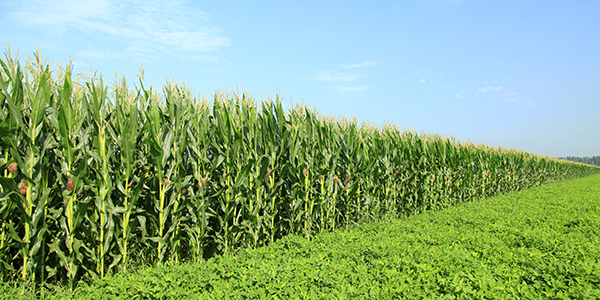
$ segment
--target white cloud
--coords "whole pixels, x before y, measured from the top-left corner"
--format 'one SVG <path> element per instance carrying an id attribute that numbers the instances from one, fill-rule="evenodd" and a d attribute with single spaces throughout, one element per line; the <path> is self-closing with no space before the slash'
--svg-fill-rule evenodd
<path id="1" fill-rule="evenodd" d="M 507 100 L 507 101 L 514 102 L 517 100 L 513 97 L 519 94 L 514 92 L 513 92 L 503 93 L 503 98 Z"/>
<path id="2" fill-rule="evenodd" d="M 481 92 L 485 92 L 492 91 L 497 92 L 505 89 L 504 87 L 500 86 L 496 87 L 488 86 L 484 88 L 479 88 L 478 91 Z"/>
<path id="3" fill-rule="evenodd" d="M 353 64 L 341 64 L 337 65 L 337 68 L 332 69 L 323 71 L 316 76 L 308 77 L 310 79 L 318 81 L 332 81 L 347 82 L 354 81 L 361 77 L 365 77 L 365 73 L 349 73 L 343 70 L 354 69 L 360 69 L 379 64 L 382 62 L 372 61 L 368 61 L 363 63 Z"/>
<path id="4" fill-rule="evenodd" d="M 361 72 L 357 70 L 351 72 L 345 70 L 354 69 L 360 69 L 379 64 L 382 62 L 370 61 L 361 63 L 355 64 L 339 64 L 333 69 L 323 71 L 315 76 L 310 76 L 306 78 L 309 79 L 319 81 L 346 82 L 352 82 L 357 80 L 362 77 L 366 77 L 366 72 L 364 71 Z M 337 86 L 335 87 L 330 87 L 330 88 L 339 92 L 354 92 L 364 90 L 371 86 Z"/>
<path id="5" fill-rule="evenodd" d="M 358 68 L 362 68 L 379 64 L 382 62 L 372 61 L 368 61 L 366 62 L 365 62 L 357 64 L 343 64 L 337 65 L 340 67 L 344 69 Z"/>
<path id="6" fill-rule="evenodd" d="M 507 101 L 513 102 L 518 101 L 513 97 L 519 94 L 515 92 L 506 91 L 508 90 L 505 87 L 501 86 L 495 86 L 497 87 L 491 86 L 486 86 L 488 87 L 476 89 L 479 92 L 485 93 L 490 92 L 499 92 L 504 91 L 501 96 L 501 98 Z"/>
<path id="7" fill-rule="evenodd" d="M 337 81 L 348 82 L 357 80 L 359 78 L 364 76 L 365 75 L 345 73 L 341 72 L 325 71 L 320 74 L 316 76 L 309 78 L 319 81 Z"/>
<path id="8" fill-rule="evenodd" d="M 97 57 L 113 55 L 130 57 L 134 54 L 143 54 L 151 56 L 163 54 L 172 55 L 190 54 L 195 55 L 216 50 L 231 45 L 231 39 L 222 36 L 219 29 L 205 24 L 209 15 L 191 6 L 187 2 L 178 0 L 173 1 L 107 0 L 86 1 L 74 0 L 23 0 L 8 5 L 13 9 L 8 15 L 11 20 L 33 28 L 42 30 L 59 39 L 63 37 L 67 38 L 70 33 L 83 34 L 87 36 L 97 36 L 124 44 L 126 49 L 101 51 L 90 49 L 81 51 Z"/>
<path id="9" fill-rule="evenodd" d="M 444 5 L 453 4 L 458 4 L 462 3 L 462 0 L 435 0 L 436 3 L 441 4 L 446 4 Z"/>
<path id="10" fill-rule="evenodd" d="M 352 87 L 344 86 L 341 86 L 333 88 L 339 92 L 354 92 L 364 90 L 370 87 L 370 86 Z"/>

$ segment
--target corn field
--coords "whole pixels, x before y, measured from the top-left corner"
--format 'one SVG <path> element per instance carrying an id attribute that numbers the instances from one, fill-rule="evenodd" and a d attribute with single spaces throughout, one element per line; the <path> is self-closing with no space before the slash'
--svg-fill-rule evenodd
<path id="1" fill-rule="evenodd" d="M 129 88 L 123 77 L 108 87 L 100 77 L 86 78 L 83 83 L 73 81 L 70 66 L 51 71 L 49 64 L 37 53 L 23 65 L 8 52 L 1 62 L 0 81 L 0 276 L 7 280 L 19 278 L 31 282 L 58 282 L 73 286 L 81 279 L 128 271 L 138 264 L 158 265 L 183 261 L 201 261 L 216 254 L 230 254 L 241 248 L 253 248 L 269 244 L 287 234 L 297 234 L 306 236 L 369 220 L 403 216 L 536 186 L 549 181 L 566 179 L 598 173 L 600 169 L 518 151 L 459 142 L 439 135 L 402 131 L 395 125 L 376 126 L 351 119 L 323 116 L 307 106 L 297 105 L 285 110 L 279 97 L 258 103 L 245 93 L 216 92 L 212 97 L 194 97 L 184 85 L 167 83 L 160 92 L 145 88 L 141 78 L 138 87 Z"/>

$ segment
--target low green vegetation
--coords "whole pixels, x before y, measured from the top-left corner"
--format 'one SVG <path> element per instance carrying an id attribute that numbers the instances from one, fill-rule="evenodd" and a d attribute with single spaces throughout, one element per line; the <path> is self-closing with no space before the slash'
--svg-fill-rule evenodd
<path id="1" fill-rule="evenodd" d="M 242 250 L 235 255 L 218 256 L 202 263 L 182 263 L 170 266 L 152 267 L 126 275 L 108 276 L 89 285 L 82 285 L 72 292 L 60 289 L 37 291 L 37 297 L 50 298 L 105 299 L 109 298 L 132 299 L 350 299 L 600 299 L 600 174 L 589 177 L 554 183 L 520 192 L 462 204 L 439 211 L 429 211 L 409 217 L 354 225 L 336 232 L 319 234 L 310 240 L 298 235 L 288 236 L 267 247 Z M 4 284 L 0 292 L 15 298 L 23 287 Z M 34 292 L 27 289 L 23 299 L 34 298 Z"/>

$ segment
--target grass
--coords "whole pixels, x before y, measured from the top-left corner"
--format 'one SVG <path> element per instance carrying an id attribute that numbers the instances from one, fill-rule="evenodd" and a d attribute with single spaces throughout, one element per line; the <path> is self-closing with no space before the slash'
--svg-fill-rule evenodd
<path id="1" fill-rule="evenodd" d="M 406 218 L 369 223 L 315 236 L 311 241 L 299 236 L 287 236 L 270 246 L 253 250 L 242 250 L 235 255 L 216 257 L 200 264 L 185 263 L 149 268 L 125 275 L 109 276 L 88 285 L 82 284 L 72 292 L 58 288 L 34 292 L 16 284 L 4 283 L 0 287 L 0 294 L 12 299 L 53 298 L 98 299 L 167 299 L 186 298 L 211 299 L 509 299 L 600 299 L 600 174 L 562 182 L 557 182 L 523 191 L 447 208 L 439 211 L 430 211 Z"/>

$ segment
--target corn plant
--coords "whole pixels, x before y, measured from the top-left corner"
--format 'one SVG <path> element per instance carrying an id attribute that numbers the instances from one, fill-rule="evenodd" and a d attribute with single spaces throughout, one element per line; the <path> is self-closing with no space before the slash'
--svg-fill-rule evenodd
<path id="1" fill-rule="evenodd" d="M 219 165 L 211 165 L 209 149 L 211 144 L 208 136 L 210 121 L 209 117 L 208 104 L 205 102 L 197 107 L 190 108 L 194 113 L 190 121 L 190 125 L 186 130 L 190 140 L 189 145 L 189 163 L 191 166 L 193 179 L 195 182 L 191 185 L 197 188 L 192 188 L 190 192 L 190 204 L 187 208 L 191 222 L 186 222 L 184 225 L 185 230 L 188 234 L 189 243 L 192 250 L 192 256 L 194 261 L 202 261 L 204 254 L 205 241 L 210 230 L 209 223 L 211 216 L 208 210 L 210 202 L 209 196 L 211 191 L 211 186 L 210 182 L 215 180 L 208 177 Z"/>
<path id="2" fill-rule="evenodd" d="M 109 121 L 109 112 L 111 108 L 109 106 L 107 89 L 104 85 L 101 77 L 98 82 L 91 81 L 87 85 L 89 94 L 88 98 L 89 116 L 91 116 L 93 124 L 93 147 L 90 147 L 88 154 L 93 159 L 94 179 L 97 184 L 90 186 L 93 190 L 94 198 L 95 213 L 89 216 L 89 223 L 94 235 L 93 241 L 95 246 L 94 255 L 96 263 L 95 273 L 103 277 L 106 269 L 107 256 L 113 244 L 115 222 L 113 218 L 115 207 L 111 195 L 114 189 L 113 174 L 110 169 L 113 152 L 112 141 L 111 139 L 114 134 L 114 129 L 112 125 Z"/>

